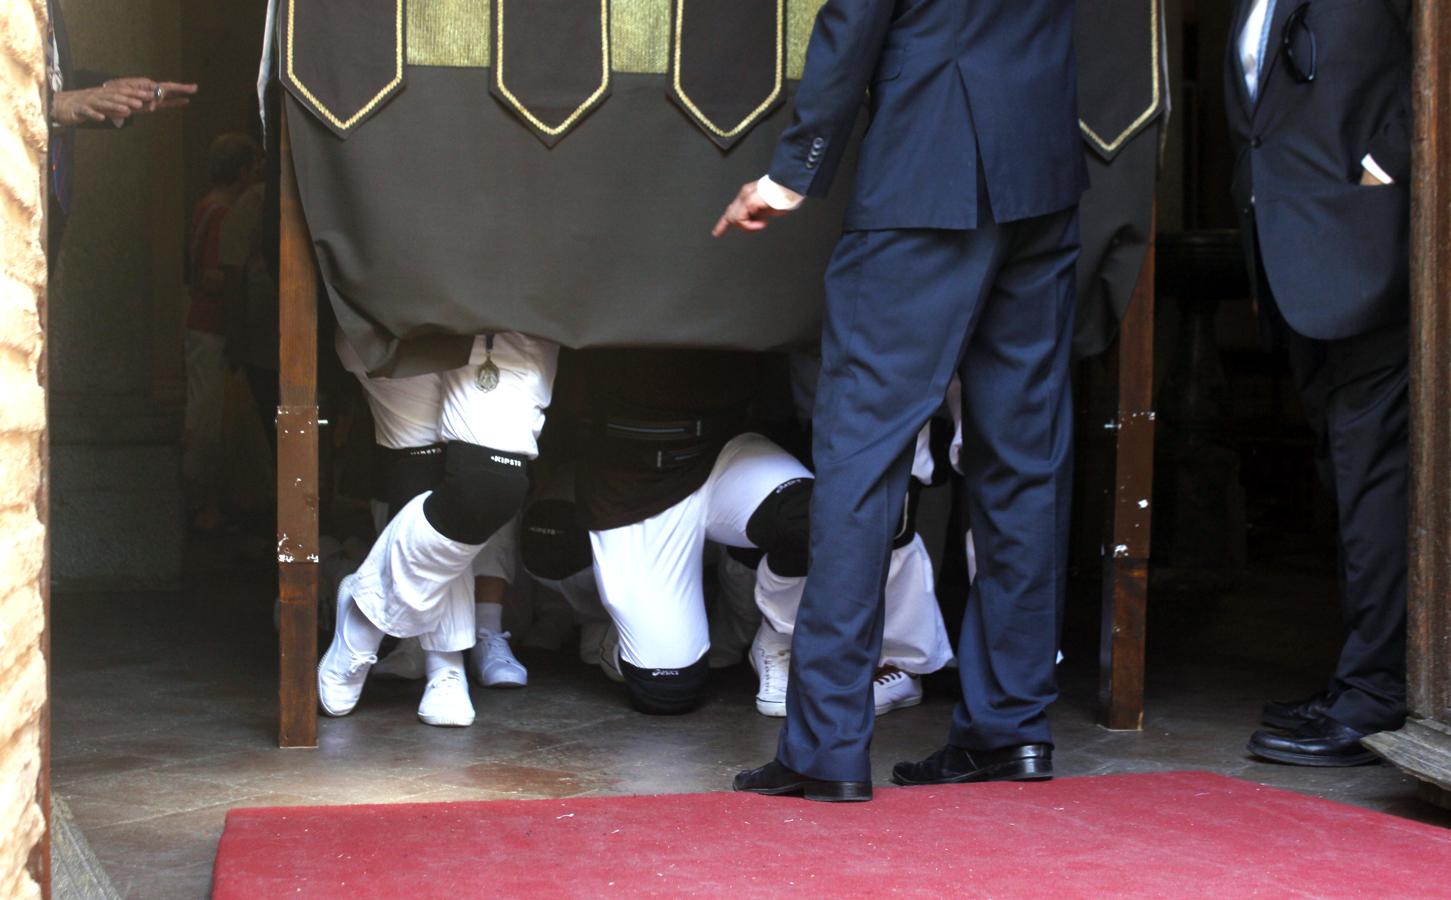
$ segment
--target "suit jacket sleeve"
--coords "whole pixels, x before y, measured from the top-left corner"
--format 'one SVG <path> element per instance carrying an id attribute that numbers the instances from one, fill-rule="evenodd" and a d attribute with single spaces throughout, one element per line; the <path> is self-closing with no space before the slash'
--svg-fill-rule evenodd
<path id="1" fill-rule="evenodd" d="M 1412 138 L 1413 118 L 1408 84 L 1407 89 L 1376 132 L 1367 151 L 1375 161 L 1395 182 L 1402 183 L 1408 181 L 1411 175 Z M 1410 5 L 1408 0 L 1384 0 L 1390 13 L 1409 34 L 1410 26 Z"/>
<path id="2" fill-rule="evenodd" d="M 796 94 L 793 120 L 779 141 L 769 173 L 772 180 L 802 195 L 820 197 L 827 193 L 855 125 L 856 118 L 889 29 L 895 4 L 894 0 L 828 0 L 819 12 L 808 47 L 805 68 Z"/>

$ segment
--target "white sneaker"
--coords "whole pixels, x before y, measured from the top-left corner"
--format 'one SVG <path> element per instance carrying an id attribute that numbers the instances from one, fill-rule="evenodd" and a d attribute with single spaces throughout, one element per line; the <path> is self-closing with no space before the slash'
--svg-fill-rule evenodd
<path id="1" fill-rule="evenodd" d="M 342 581 L 339 587 L 333 640 L 318 665 L 318 698 L 323 712 L 330 716 L 344 716 L 352 712 L 359 700 L 370 668 L 378 661 L 375 646 L 370 652 L 351 649 L 343 637 L 345 624 L 351 616 L 360 616 L 352 597 L 357 576 L 349 576 Z"/>
<path id="2" fill-rule="evenodd" d="M 489 688 L 507 688 L 522 687 L 527 684 L 527 670 L 513 655 L 509 642 L 510 632 L 495 632 L 481 628 L 477 634 L 477 642 L 470 655 L 470 673 L 481 686 Z"/>
<path id="3" fill-rule="evenodd" d="M 624 683 L 624 678 L 619 664 L 620 648 L 620 640 L 618 630 L 614 625 L 610 623 L 600 643 L 599 654 L 599 666 L 608 679 L 617 683 Z"/>
<path id="4" fill-rule="evenodd" d="M 371 677 L 383 680 L 410 681 L 422 680 L 426 675 L 424 652 L 416 638 L 408 638 L 400 641 L 392 651 L 372 668 Z"/>
<path id="5" fill-rule="evenodd" d="M 601 663 L 601 648 L 604 640 L 611 626 L 606 622 L 586 622 L 581 627 L 578 652 L 581 662 L 588 666 L 595 666 Z"/>
<path id="6" fill-rule="evenodd" d="M 894 710 L 916 706 L 922 702 L 923 692 L 920 676 L 902 671 L 894 666 L 884 665 L 877 668 L 873 683 L 875 714 L 879 716 Z"/>
<path id="7" fill-rule="evenodd" d="M 444 668 L 428 683 L 418 709 L 418 719 L 429 725 L 443 727 L 467 727 L 475 721 L 475 711 L 470 699 L 466 678 L 462 670 L 455 668 Z"/>
<path id="8" fill-rule="evenodd" d="M 759 676 L 759 686 L 756 698 L 756 708 L 760 714 L 770 717 L 784 717 L 786 713 L 786 700 L 789 668 L 791 655 L 791 636 L 777 633 L 767 622 L 763 621 L 752 644 L 749 655 L 750 664 Z"/>

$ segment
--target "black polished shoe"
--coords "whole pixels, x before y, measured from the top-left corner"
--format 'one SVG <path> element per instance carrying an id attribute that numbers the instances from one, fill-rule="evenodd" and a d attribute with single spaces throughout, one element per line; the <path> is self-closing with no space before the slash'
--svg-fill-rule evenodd
<path id="1" fill-rule="evenodd" d="M 1265 704 L 1262 710 L 1261 722 L 1264 726 L 1290 731 L 1325 715 L 1335 700 L 1334 696 L 1327 691 L 1322 691 L 1308 697 L 1294 701 L 1272 701 Z"/>
<path id="2" fill-rule="evenodd" d="M 1052 779 L 1052 745 L 1039 743 L 1012 746 L 990 751 L 968 751 L 949 744 L 921 762 L 902 762 L 893 767 L 892 782 L 905 786 L 950 784 L 997 781 L 1039 781 Z"/>
<path id="3" fill-rule="evenodd" d="M 835 781 L 815 779 L 795 772 L 779 762 L 774 760 L 764 766 L 739 773 L 733 781 L 733 790 L 769 795 L 802 795 L 808 800 L 826 802 L 864 802 L 872 799 L 872 784 L 868 781 Z"/>
<path id="4" fill-rule="evenodd" d="M 1264 759 L 1292 765 L 1327 767 L 1345 767 L 1362 765 L 1374 762 L 1379 758 L 1375 754 L 1361 745 L 1360 740 L 1368 734 L 1321 715 L 1286 735 L 1264 730 L 1255 731 L 1248 744 L 1249 752 Z"/>

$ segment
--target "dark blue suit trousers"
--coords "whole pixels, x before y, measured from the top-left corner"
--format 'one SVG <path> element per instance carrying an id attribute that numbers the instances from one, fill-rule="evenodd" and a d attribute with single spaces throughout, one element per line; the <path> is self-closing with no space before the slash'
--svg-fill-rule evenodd
<path id="1" fill-rule="evenodd" d="M 941 403 L 952 375 L 962 377 L 967 510 L 980 562 L 957 649 L 964 696 L 954 713 L 948 742 L 976 751 L 1051 739 L 1045 708 L 1056 698 L 1055 664 L 1066 580 L 1072 465 L 1072 415 L 1069 364 L 1079 223 L 1075 209 L 996 225 L 985 211 L 976 230 L 864 230 L 845 233 L 829 266 L 820 381 L 814 420 L 816 480 L 811 517 L 811 566 L 794 633 L 786 719 L 777 758 L 799 773 L 830 780 L 870 780 L 869 748 L 874 722 L 872 679 L 882 645 L 885 583 L 891 542 L 910 474 L 911 451 L 917 433 Z"/>

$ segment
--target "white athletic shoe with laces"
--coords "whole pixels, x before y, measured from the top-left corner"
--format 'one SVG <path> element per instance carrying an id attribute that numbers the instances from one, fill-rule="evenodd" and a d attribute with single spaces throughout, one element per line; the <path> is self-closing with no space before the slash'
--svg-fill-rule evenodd
<path id="1" fill-rule="evenodd" d="M 921 703 L 923 696 L 923 690 L 920 677 L 889 665 L 883 665 L 877 669 L 873 681 L 875 714 L 879 716 L 891 711 L 915 706 Z"/>
<path id="2" fill-rule="evenodd" d="M 355 606 L 352 595 L 357 576 L 349 576 L 342 581 L 339 587 L 333 640 L 318 665 L 318 694 L 320 706 L 325 714 L 336 717 L 350 714 L 358 702 L 371 666 L 378 661 L 376 646 L 366 652 L 350 648 L 344 638 L 345 625 L 350 617 L 362 615 Z"/>
<path id="3" fill-rule="evenodd" d="M 441 727 L 468 727 L 475 721 L 475 711 L 470 699 L 466 677 L 461 669 L 449 667 L 442 670 L 429 681 L 418 709 L 418 718 L 426 724 Z"/>
<path id="4" fill-rule="evenodd" d="M 371 668 L 370 677 L 383 680 L 412 681 L 423 680 L 426 676 L 426 668 L 424 651 L 416 638 L 407 638 L 400 641 L 392 651 Z"/>
<path id="5" fill-rule="evenodd" d="M 510 632 L 495 632 L 481 628 L 477 633 L 477 642 L 470 655 L 470 673 L 481 686 L 489 688 L 509 688 L 522 687 L 527 684 L 527 670 L 515 657 L 509 644 Z"/>
<path id="6" fill-rule="evenodd" d="M 760 679 L 756 699 L 756 708 L 760 714 L 770 717 L 784 717 L 786 713 L 787 684 L 791 653 L 791 637 L 775 631 L 767 622 L 763 621 L 752 644 L 748 660 Z"/>

